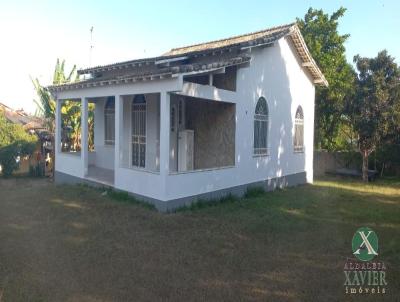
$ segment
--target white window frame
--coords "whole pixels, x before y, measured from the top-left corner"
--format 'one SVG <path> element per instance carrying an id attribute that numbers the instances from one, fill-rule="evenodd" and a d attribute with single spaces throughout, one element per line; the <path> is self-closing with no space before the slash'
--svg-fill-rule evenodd
<path id="1" fill-rule="evenodd" d="M 270 116 L 268 103 L 266 99 L 262 96 L 258 98 L 254 111 L 253 120 L 253 156 L 269 156 L 269 124 Z M 266 108 L 266 114 L 261 114 L 256 112 L 259 102 L 265 102 Z M 265 147 L 255 147 L 258 146 L 262 143 L 258 140 L 262 140 L 262 136 L 265 136 Z M 259 126 L 258 133 L 259 134 L 257 139 L 256 135 L 256 122 Z M 264 131 L 264 135 L 259 133 L 262 129 Z M 261 127 L 264 122 L 265 128 Z"/>
<path id="2" fill-rule="evenodd" d="M 294 122 L 294 131 L 293 144 L 294 152 L 296 153 L 300 153 L 304 152 L 304 112 L 301 106 L 299 105 L 296 110 Z"/>
<path id="3" fill-rule="evenodd" d="M 111 146 L 115 145 L 115 99 L 114 102 L 114 109 L 108 108 L 107 109 L 107 104 L 109 100 L 107 97 L 104 107 L 104 144 L 107 145 Z M 109 123 L 108 120 L 109 117 L 113 117 L 113 123 Z M 107 133 L 113 133 L 113 137 L 109 138 L 107 137 Z M 107 127 L 111 127 L 113 131 L 109 132 L 107 132 Z"/>

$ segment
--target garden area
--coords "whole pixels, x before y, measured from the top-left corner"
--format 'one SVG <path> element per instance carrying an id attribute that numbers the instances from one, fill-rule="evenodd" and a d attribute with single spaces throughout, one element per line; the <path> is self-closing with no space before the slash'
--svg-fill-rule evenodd
<path id="1" fill-rule="evenodd" d="M 229 198 L 211 205 L 202 204 L 170 214 L 162 214 L 131 199 L 127 195 L 81 186 L 57 186 L 45 179 L 17 178 L 0 180 L 0 301 L 119 301 L 136 300 L 157 301 L 161 300 L 182 301 L 239 301 L 243 300 L 262 301 L 326 301 L 351 300 L 376 301 L 378 296 L 345 296 L 343 267 L 347 259 L 352 257 L 351 242 L 354 232 L 361 226 L 370 226 L 379 236 L 378 261 L 384 261 L 387 268 L 387 294 L 379 296 L 379 300 L 395 301 L 400 299 L 400 240 L 400 179 L 386 179 L 367 184 L 354 179 L 329 177 L 320 179 L 313 184 L 266 193 L 254 190 L 241 199 Z"/>

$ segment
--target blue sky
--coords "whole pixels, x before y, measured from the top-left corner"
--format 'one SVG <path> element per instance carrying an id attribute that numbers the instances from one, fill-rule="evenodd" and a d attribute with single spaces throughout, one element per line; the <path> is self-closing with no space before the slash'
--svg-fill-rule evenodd
<path id="1" fill-rule="evenodd" d="M 89 66 L 90 27 L 94 26 L 93 39 L 94 47 L 92 55 L 92 65 L 104 64 L 143 57 L 160 55 L 171 48 L 250 32 L 294 21 L 296 17 L 303 17 L 309 7 L 321 8 L 326 12 L 331 13 L 342 6 L 348 9 L 345 15 L 340 22 L 340 32 L 352 35 L 346 44 L 347 57 L 350 62 L 354 55 L 375 56 L 379 50 L 385 49 L 400 62 L 400 45 L 399 41 L 400 17 L 400 1 L 367 0 L 337 1 L 333 0 L 317 1 L 258 1 L 248 0 L 244 2 L 223 0 L 203 1 L 87 1 L 10 1 L 0 0 L 0 91 L 0 101 L 17 108 L 22 107 L 31 112 L 36 109 L 32 100 L 35 96 L 29 76 L 38 77 L 43 84 L 49 84 L 57 57 L 66 59 L 68 66 L 75 63 L 79 67 Z"/>

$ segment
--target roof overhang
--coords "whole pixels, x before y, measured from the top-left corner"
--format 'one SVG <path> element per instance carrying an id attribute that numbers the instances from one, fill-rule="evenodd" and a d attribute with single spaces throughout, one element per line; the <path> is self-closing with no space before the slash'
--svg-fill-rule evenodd
<path id="1" fill-rule="evenodd" d="M 322 72 L 315 61 L 312 57 L 310 52 L 306 44 L 298 26 L 296 24 L 291 27 L 288 36 L 291 40 L 302 62 L 302 67 L 306 68 L 310 73 L 314 80 L 314 84 L 323 86 L 328 87 L 328 82 L 324 76 Z"/>
<path id="2" fill-rule="evenodd" d="M 245 55 L 241 55 L 222 62 L 214 62 L 206 64 L 189 64 L 164 68 L 162 72 L 156 74 L 132 75 L 117 76 L 109 79 L 95 78 L 88 80 L 81 81 L 59 85 L 48 86 L 49 92 L 57 92 L 67 90 L 71 90 L 94 87 L 111 85 L 126 84 L 147 81 L 160 80 L 177 77 L 181 75 L 186 75 L 198 73 L 214 73 L 217 71 L 230 66 L 241 66 L 250 63 L 251 57 Z"/>
<path id="3" fill-rule="evenodd" d="M 56 92 L 68 90 L 73 90 L 78 89 L 95 87 L 113 85 L 135 83 L 156 80 L 160 80 L 172 78 L 179 76 L 170 72 L 165 73 L 154 74 L 146 75 L 139 75 L 119 77 L 107 79 L 103 79 L 87 81 L 83 81 L 58 85 L 48 86 L 49 92 Z"/>

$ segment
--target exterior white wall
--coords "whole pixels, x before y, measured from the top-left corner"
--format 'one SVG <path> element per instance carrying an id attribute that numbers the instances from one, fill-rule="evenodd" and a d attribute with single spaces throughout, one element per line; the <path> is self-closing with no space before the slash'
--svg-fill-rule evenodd
<path id="1" fill-rule="evenodd" d="M 165 200 L 168 200 L 210 192 L 222 189 L 302 172 L 307 172 L 307 180 L 312 183 L 312 168 L 314 121 L 314 100 L 315 88 L 311 78 L 303 68 L 289 42 L 283 38 L 272 47 L 264 48 L 254 48 L 251 53 L 252 59 L 250 67 L 238 69 L 236 93 L 190 83 L 184 85 L 182 94 L 198 97 L 220 100 L 236 103 L 236 133 L 235 168 L 229 168 L 168 175 L 166 184 L 167 190 Z M 260 96 L 265 96 L 268 103 L 270 119 L 269 126 L 269 156 L 253 156 L 253 132 L 254 122 L 253 117 L 256 104 Z M 294 117 L 298 105 L 302 106 L 305 120 L 304 125 L 304 134 L 305 152 L 296 154 L 293 149 Z"/>
<path id="2" fill-rule="evenodd" d="M 130 158 L 131 128 L 131 105 L 132 97 L 125 96 L 124 95 L 122 105 L 123 103 L 123 111 L 122 116 L 123 114 L 123 119 L 122 123 L 123 125 L 122 134 L 121 155 L 122 159 L 121 163 L 121 167 L 123 167 L 128 168 L 130 164 L 131 160 Z"/>
<path id="3" fill-rule="evenodd" d="M 73 176 L 83 178 L 84 176 L 84 163 L 81 157 L 81 153 L 65 153 L 61 152 L 61 115 L 62 101 L 58 100 L 56 102 L 56 122 L 55 145 L 55 150 L 56 154 L 55 159 L 55 171 L 59 171 Z"/>
<path id="4" fill-rule="evenodd" d="M 145 166 L 147 170 L 154 171 L 159 171 L 159 143 L 160 145 L 159 137 L 160 133 L 159 112 L 159 94 L 151 94 L 146 96 L 146 151 L 146 159 Z"/>
<path id="5" fill-rule="evenodd" d="M 115 169 L 115 188 L 166 201 L 213 191 L 307 171 L 307 180 L 312 183 L 312 171 L 314 120 L 314 100 L 315 88 L 311 78 L 306 72 L 286 38 L 282 38 L 272 47 L 251 49 L 252 60 L 249 67 L 237 69 L 237 91 L 233 92 L 191 83 L 182 84 L 181 79 L 150 82 L 116 86 L 100 87 L 64 92 L 60 95 L 75 97 L 115 95 L 128 95 L 139 93 L 161 92 L 161 134 L 160 139 L 164 145 L 161 149 L 161 166 L 165 160 L 164 150 L 169 150 L 169 144 L 165 140 L 169 130 L 169 97 L 165 97 L 167 92 L 178 92 L 183 95 L 236 103 L 235 160 L 235 167 L 183 173 L 166 173 L 162 165 L 160 173 L 132 169 L 128 167 L 129 158 L 122 156 L 121 165 Z M 253 156 L 253 122 L 255 106 L 261 95 L 268 101 L 270 119 L 269 130 L 269 156 Z M 304 134 L 305 152 L 296 154 L 293 149 L 294 117 L 298 105 L 302 106 L 304 114 Z M 121 136 L 120 154 L 127 154 L 130 143 L 130 107 L 124 96 L 123 109 L 123 127 Z M 69 164 L 63 165 L 56 163 L 56 170 L 77 176 L 81 174 L 73 172 Z M 168 129 L 164 131 L 162 125 Z"/>
<path id="6" fill-rule="evenodd" d="M 84 175 L 83 162 L 82 164 L 81 154 L 79 153 L 73 154 L 75 153 L 66 153 L 58 152 L 55 158 L 55 170 L 58 171 L 74 176 L 82 178 Z"/>
<path id="7" fill-rule="evenodd" d="M 162 157 L 160 153 L 159 166 L 161 167 L 159 172 L 150 171 L 147 167 L 149 167 L 146 160 L 146 169 L 137 169 L 123 164 L 115 170 L 115 182 L 114 186 L 119 189 L 138 194 L 148 197 L 160 200 L 165 200 L 165 195 L 166 189 L 165 185 L 166 171 L 168 168 L 165 164 L 168 154 L 169 144 L 165 144 L 169 139 L 169 113 L 163 115 L 160 119 L 159 125 L 163 124 L 165 126 L 160 127 L 159 142 L 160 150 L 165 150 Z M 126 140 L 127 136 L 126 133 L 130 133 L 129 129 L 130 125 L 130 105 L 133 97 L 123 97 L 123 104 L 124 110 L 123 115 L 124 123 L 122 138 L 122 143 L 121 148 L 123 149 L 130 144 L 130 140 Z M 165 106 L 169 103 L 169 98 L 166 91 L 162 91 L 160 97 L 154 95 L 146 100 L 151 104 L 149 108 L 153 108 L 149 118 L 154 118 L 158 115 L 157 108 L 157 103 L 164 108 L 164 111 L 169 112 L 169 106 Z M 158 139 L 154 140 L 157 136 L 157 129 L 155 129 L 154 120 L 150 129 L 151 136 L 145 136 L 155 143 Z M 150 151 L 150 153 L 161 152 L 156 149 Z M 162 128 L 165 133 L 160 133 Z M 126 152 L 126 150 L 121 152 Z"/>
<path id="8" fill-rule="evenodd" d="M 114 170 L 114 145 L 105 145 L 105 126 L 104 113 L 106 98 L 100 98 L 95 100 L 94 126 L 94 152 L 90 152 L 90 156 L 94 159 L 90 160 L 89 158 L 89 164 L 99 167 Z"/>

